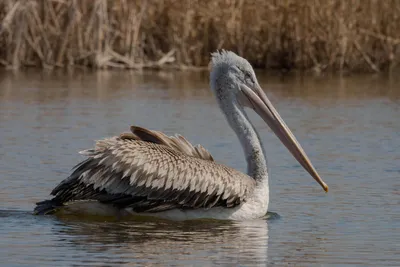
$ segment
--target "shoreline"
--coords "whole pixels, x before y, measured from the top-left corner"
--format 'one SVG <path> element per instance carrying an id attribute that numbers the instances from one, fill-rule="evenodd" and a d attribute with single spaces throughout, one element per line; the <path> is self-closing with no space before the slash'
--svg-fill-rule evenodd
<path id="1" fill-rule="evenodd" d="M 218 49 L 232 50 L 250 61 L 255 68 L 282 72 L 301 71 L 320 73 L 329 72 L 360 73 L 389 72 L 400 68 L 400 2 L 391 0 L 386 1 L 362 0 L 351 1 L 352 5 L 340 1 L 328 0 L 285 1 L 255 0 L 250 4 L 245 1 L 194 1 L 118 0 L 114 1 L 98 0 L 71 0 L 45 1 L 35 0 L 27 1 L 9 0 L 0 2 L 0 67 L 14 69 L 29 67 L 45 69 L 81 68 L 100 69 L 207 69 L 210 53 Z"/>

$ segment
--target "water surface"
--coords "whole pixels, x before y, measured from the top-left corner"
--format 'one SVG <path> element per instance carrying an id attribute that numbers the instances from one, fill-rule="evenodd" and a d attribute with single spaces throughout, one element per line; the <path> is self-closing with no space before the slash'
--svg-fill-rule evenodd
<path id="1" fill-rule="evenodd" d="M 239 143 L 220 112 L 208 87 L 207 73 L 162 72 L 156 73 L 136 73 L 111 71 L 95 73 L 75 70 L 71 72 L 0 72 L 0 266 L 166 266 L 209 266 L 213 265 L 240 266 L 290 265 L 303 266 L 398 266 L 400 260 L 400 79 L 396 77 L 367 76 L 331 77 L 268 76 L 260 73 L 260 83 L 307 153 L 330 189 L 328 194 L 305 172 L 257 115 L 249 115 L 259 131 L 267 153 L 270 170 L 270 211 L 280 214 L 268 220 L 263 219 L 243 222 L 218 222 L 112 221 L 31 216 L 35 202 L 47 198 L 51 189 L 67 176 L 71 168 L 83 158 L 76 152 L 93 146 L 93 140 L 127 131 L 132 124 L 159 130 L 168 134 L 181 133 L 193 143 L 202 143 L 218 161 L 245 171 L 246 167 Z"/>

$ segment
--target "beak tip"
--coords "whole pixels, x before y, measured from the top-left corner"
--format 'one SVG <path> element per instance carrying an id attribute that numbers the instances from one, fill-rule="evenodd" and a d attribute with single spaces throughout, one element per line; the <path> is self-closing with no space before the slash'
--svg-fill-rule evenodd
<path id="1" fill-rule="evenodd" d="M 323 187 L 324 190 L 327 194 L 329 190 L 329 188 L 324 182 Z"/>

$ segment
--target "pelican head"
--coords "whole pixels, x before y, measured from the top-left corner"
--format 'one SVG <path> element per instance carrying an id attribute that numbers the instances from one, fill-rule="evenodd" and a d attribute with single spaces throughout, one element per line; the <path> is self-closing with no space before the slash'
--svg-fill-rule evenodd
<path id="1" fill-rule="evenodd" d="M 212 53 L 211 71 L 210 78 L 210 84 L 213 91 L 221 108 L 228 118 L 233 104 L 241 108 L 246 107 L 253 109 L 267 124 L 296 159 L 307 171 L 322 187 L 327 193 L 328 187 L 316 171 L 311 162 L 295 137 L 273 106 L 260 86 L 258 82 L 254 71 L 250 63 L 245 59 L 232 52 L 223 50 L 223 51 Z"/>

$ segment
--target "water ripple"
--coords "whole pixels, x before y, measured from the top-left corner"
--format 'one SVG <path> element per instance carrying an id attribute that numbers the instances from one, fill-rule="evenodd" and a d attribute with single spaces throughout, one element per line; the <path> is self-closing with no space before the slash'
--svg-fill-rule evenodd
<path id="1" fill-rule="evenodd" d="M 398 266 L 400 261 L 400 225 L 399 162 L 400 104 L 399 82 L 370 77 L 332 78 L 321 81 L 314 78 L 281 78 L 260 76 L 260 81 L 280 113 L 297 137 L 330 188 L 330 192 L 326 195 L 270 132 L 262 120 L 249 114 L 265 145 L 271 169 L 270 175 L 271 211 L 264 219 L 244 222 L 221 222 L 111 221 L 35 216 L 31 214 L 34 203 L 48 197 L 50 190 L 69 173 L 70 169 L 81 159 L 77 151 L 91 147 L 94 140 L 126 131 L 131 123 L 163 131 L 170 135 L 178 131 L 195 143 L 201 143 L 220 161 L 245 172 L 246 168 L 240 146 L 214 101 L 203 74 L 196 78 L 192 74 L 176 73 L 169 75 L 118 73 L 120 72 L 79 74 L 77 79 L 59 74 L 42 79 L 40 74 L 33 72 L 6 74 L 0 82 L 0 150 L 0 242 L 0 266 L 24 266 L 208 266 L 215 265 L 238 266 L 290 265 L 301 266 Z M 365 87 L 366 82 L 377 85 Z"/>

